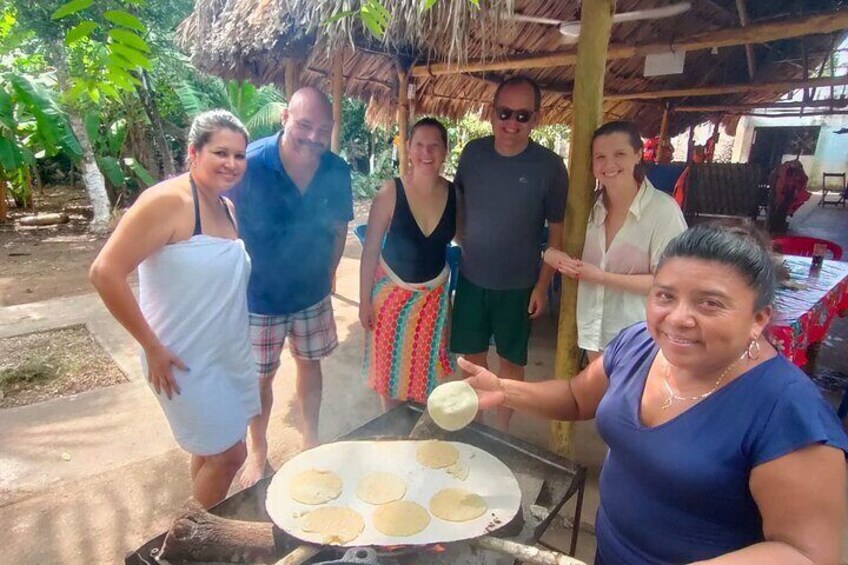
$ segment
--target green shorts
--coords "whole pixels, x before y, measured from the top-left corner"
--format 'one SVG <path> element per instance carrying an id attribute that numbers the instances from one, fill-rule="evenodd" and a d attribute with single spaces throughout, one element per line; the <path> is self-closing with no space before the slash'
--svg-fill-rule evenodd
<path id="1" fill-rule="evenodd" d="M 450 350 L 459 354 L 474 354 L 487 352 L 493 335 L 498 355 L 516 365 L 523 366 L 527 364 L 527 353 L 531 324 L 528 309 L 532 288 L 512 290 L 490 290 L 476 286 L 460 274 L 458 280 L 452 317 Z"/>

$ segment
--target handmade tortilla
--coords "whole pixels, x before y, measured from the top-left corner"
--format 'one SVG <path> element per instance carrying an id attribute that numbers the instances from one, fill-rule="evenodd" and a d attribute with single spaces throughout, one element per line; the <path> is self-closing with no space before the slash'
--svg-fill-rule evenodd
<path id="1" fill-rule="evenodd" d="M 375 505 L 380 505 L 399 500 L 403 498 L 406 492 L 406 484 L 401 478 L 394 474 L 383 472 L 375 472 L 365 475 L 358 483 L 356 489 L 356 497 L 367 503 Z"/>
<path id="2" fill-rule="evenodd" d="M 447 488 L 438 492 L 430 499 L 429 510 L 435 516 L 444 520 L 454 522 L 465 522 L 481 516 L 488 509 L 485 501 L 478 495 L 462 489 L 454 488 Z"/>
<path id="3" fill-rule="evenodd" d="M 430 416 L 437 425 L 448 431 L 455 431 L 465 427 L 472 422 L 478 411 L 478 397 L 476 392 L 466 381 L 450 381 L 436 387 L 429 396 L 427 402 L 427 409 Z"/>
<path id="4" fill-rule="evenodd" d="M 342 479 L 336 474 L 330 471 L 315 469 L 309 469 L 299 473 L 292 478 L 289 484 L 289 490 L 291 498 L 298 502 L 311 505 L 323 504 L 339 497 L 343 488 Z"/>
<path id="5" fill-rule="evenodd" d="M 458 460 L 459 454 L 456 448 L 449 443 L 436 440 L 421 441 L 416 453 L 417 461 L 422 465 L 429 468 L 437 469 L 447 467 L 454 464 Z"/>
<path id="6" fill-rule="evenodd" d="M 450 466 L 445 469 L 447 473 L 459 480 L 464 481 L 468 478 L 469 472 L 470 471 L 468 466 L 459 461 Z"/>
<path id="7" fill-rule="evenodd" d="M 396 501 L 377 507 L 372 516 L 372 522 L 375 529 L 387 536 L 400 537 L 412 536 L 421 532 L 427 527 L 430 521 L 430 516 L 427 510 L 417 503 L 409 501 Z"/>
<path id="8" fill-rule="evenodd" d="M 321 534 L 323 543 L 340 545 L 350 542 L 360 535 L 364 528 L 365 524 L 364 520 L 358 512 L 346 507 L 337 507 L 325 506 L 309 512 L 301 518 L 301 529 L 306 532 Z"/>

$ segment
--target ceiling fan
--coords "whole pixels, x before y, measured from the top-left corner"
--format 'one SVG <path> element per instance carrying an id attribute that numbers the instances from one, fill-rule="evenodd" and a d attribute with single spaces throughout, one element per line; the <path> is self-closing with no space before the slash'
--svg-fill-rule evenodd
<path id="1" fill-rule="evenodd" d="M 693 3 L 685 1 L 662 7 L 617 13 L 613 17 L 613 23 L 618 23 L 642 20 L 651 20 L 671 17 L 682 14 L 691 9 Z M 508 17 L 516 21 L 535 23 L 546 25 L 558 26 L 559 31 L 563 37 L 563 42 L 574 43 L 578 41 L 581 23 L 577 21 L 565 21 L 548 18 L 518 14 L 514 14 Z"/>

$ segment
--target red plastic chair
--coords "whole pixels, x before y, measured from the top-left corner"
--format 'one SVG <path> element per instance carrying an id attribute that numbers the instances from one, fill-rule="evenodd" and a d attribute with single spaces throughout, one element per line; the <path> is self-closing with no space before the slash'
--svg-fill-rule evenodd
<path id="1" fill-rule="evenodd" d="M 815 244 L 824 244 L 832 255 L 832 260 L 841 260 L 843 252 L 841 247 L 832 241 L 810 237 L 796 236 L 787 236 L 783 237 L 774 238 L 773 244 L 776 251 L 784 254 L 808 257 L 812 257 Z"/>

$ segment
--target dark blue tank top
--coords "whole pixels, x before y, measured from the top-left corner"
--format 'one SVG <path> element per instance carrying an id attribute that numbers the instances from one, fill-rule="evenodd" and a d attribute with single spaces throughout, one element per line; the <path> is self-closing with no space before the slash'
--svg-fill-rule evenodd
<path id="1" fill-rule="evenodd" d="M 447 203 L 441 219 L 431 234 L 427 237 L 420 229 L 411 211 L 402 182 L 399 178 L 395 178 L 396 200 L 393 216 L 386 237 L 382 253 L 384 259 L 388 265 L 403 281 L 411 283 L 421 283 L 434 279 L 445 267 L 446 248 L 453 238 L 456 230 L 456 197 L 454 185 L 449 183 Z"/>

